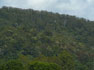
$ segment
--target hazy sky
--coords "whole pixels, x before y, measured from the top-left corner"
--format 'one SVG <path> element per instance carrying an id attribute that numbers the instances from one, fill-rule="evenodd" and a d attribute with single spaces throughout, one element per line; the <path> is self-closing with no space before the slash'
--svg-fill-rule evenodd
<path id="1" fill-rule="evenodd" d="M 21 8 L 31 8 L 37 10 L 45 10 L 49 11 L 56 12 L 60 13 L 65 14 L 75 15 L 79 17 L 83 17 L 87 19 L 94 20 L 94 0 L 0 0 L 0 7 L 5 6 L 11 6 Z"/>

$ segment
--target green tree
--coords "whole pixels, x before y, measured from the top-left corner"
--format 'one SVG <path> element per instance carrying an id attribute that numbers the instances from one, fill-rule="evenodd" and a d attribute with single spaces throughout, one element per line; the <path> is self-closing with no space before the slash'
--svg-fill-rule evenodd
<path id="1" fill-rule="evenodd" d="M 74 61 L 72 55 L 68 52 L 64 50 L 59 56 L 59 57 L 61 61 L 61 65 L 63 70 L 74 70 Z"/>
<path id="2" fill-rule="evenodd" d="M 0 70 L 23 70 L 24 69 L 23 64 L 17 61 L 13 61 L 15 60 L 11 61 L 10 61 L 5 64 L 1 65 Z"/>
<path id="3" fill-rule="evenodd" d="M 29 65 L 28 70 L 61 70 L 61 67 L 59 65 L 52 63 L 40 62 L 34 62 L 30 64 Z"/>

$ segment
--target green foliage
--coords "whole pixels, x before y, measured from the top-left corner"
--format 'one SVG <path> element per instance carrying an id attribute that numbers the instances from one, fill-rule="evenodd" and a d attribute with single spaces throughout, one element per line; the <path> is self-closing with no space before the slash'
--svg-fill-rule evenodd
<path id="1" fill-rule="evenodd" d="M 75 70 L 92 70 L 90 69 L 89 68 L 89 67 L 83 64 L 80 64 L 82 63 L 76 60 L 75 63 Z"/>
<path id="2" fill-rule="evenodd" d="M 29 65 L 28 70 L 61 70 L 61 67 L 59 65 L 52 63 L 39 62 L 34 62 L 30 64 Z"/>
<path id="3" fill-rule="evenodd" d="M 75 63 L 71 54 L 64 50 L 59 56 L 59 57 L 61 61 L 62 69 L 65 70 L 74 70 L 74 65 Z"/>
<path id="4" fill-rule="evenodd" d="M 81 64 L 78 64 L 78 67 L 80 67 L 93 70 L 94 68 L 94 59 L 91 58 L 94 58 L 94 21 L 90 21 L 82 18 L 78 18 L 74 16 L 65 15 L 63 14 L 61 15 L 57 13 L 48 12 L 44 11 L 35 11 L 31 9 L 23 9 L 8 7 L 4 7 L 0 8 L 0 64 L 4 63 L 9 60 L 16 59 L 23 61 L 24 65 L 26 62 L 26 64 L 30 61 L 35 58 L 37 58 L 41 55 L 45 56 L 47 58 L 41 58 L 41 61 L 51 62 L 50 60 L 52 59 L 52 63 L 53 62 L 63 66 L 65 70 L 67 67 L 71 69 L 73 68 L 74 70 L 74 59 L 73 59 L 74 57 L 76 62 L 76 60 Z M 70 52 L 70 53 L 74 55 L 72 57 L 68 52 Z M 59 55 L 61 51 L 63 51 L 63 52 L 61 55 Z M 65 50 L 69 51 L 67 52 L 64 52 L 64 51 Z M 56 61 L 57 59 L 58 61 L 58 62 Z M 58 57 L 59 56 L 59 59 Z"/>
<path id="5" fill-rule="evenodd" d="M 15 61 L 9 61 L 8 63 L 4 64 L 1 66 L 0 65 L 0 70 L 23 70 L 24 68 L 22 63 Z"/>

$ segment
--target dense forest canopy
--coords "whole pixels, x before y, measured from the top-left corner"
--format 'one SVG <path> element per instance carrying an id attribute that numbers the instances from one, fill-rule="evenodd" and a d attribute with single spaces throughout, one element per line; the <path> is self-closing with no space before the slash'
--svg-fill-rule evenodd
<path id="1" fill-rule="evenodd" d="M 55 69 L 58 70 L 57 68 L 59 68 L 61 70 L 94 70 L 94 21 L 90 21 L 82 18 L 78 18 L 74 16 L 72 16 L 61 14 L 44 11 L 35 11 L 31 9 L 23 9 L 8 7 L 4 7 L 0 8 L 0 60 L 1 68 L 0 70 L 7 70 L 7 66 L 6 64 L 11 64 L 11 66 L 9 65 L 10 69 L 8 70 L 11 70 L 13 63 L 14 63 L 15 66 L 15 61 L 20 61 L 22 62 L 17 64 L 20 65 L 21 65 L 22 68 L 27 66 L 28 68 L 25 70 L 38 70 L 30 68 L 30 64 L 32 68 L 33 63 L 38 69 L 37 64 L 41 66 L 45 68 L 45 66 L 51 67 L 53 68 L 47 70 L 56 70 L 54 69 L 54 66 L 58 67 Z M 16 66 L 14 68 L 18 67 L 17 68 L 20 70 L 22 70 L 18 68 L 20 66 Z M 10 60 L 15 60 L 14 62 L 10 62 Z M 39 62 L 40 60 L 42 62 Z M 31 64 L 28 63 L 31 62 Z M 8 61 L 7 63 L 5 62 Z M 38 62 L 36 62 L 37 60 Z M 15 70 L 17 69 L 13 69 Z M 44 69 L 46 70 L 48 69 Z"/>

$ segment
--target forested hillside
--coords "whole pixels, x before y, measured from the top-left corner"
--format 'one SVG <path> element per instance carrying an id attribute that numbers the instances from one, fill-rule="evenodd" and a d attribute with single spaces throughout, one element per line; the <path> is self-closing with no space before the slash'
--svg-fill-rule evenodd
<path id="1" fill-rule="evenodd" d="M 0 66 L 0 70 L 7 70 L 8 67 L 6 66 L 11 66 L 9 67 L 10 69 L 8 70 L 11 70 L 12 65 L 18 64 L 18 66 L 12 67 L 21 70 L 25 69 L 26 70 L 68 70 L 94 70 L 94 21 L 90 21 L 82 18 L 78 18 L 74 16 L 72 16 L 61 14 L 44 11 L 35 11 L 31 9 L 23 9 L 8 7 L 4 7 L 0 8 Z M 35 69 L 33 68 L 34 64 L 37 68 Z M 43 67 L 42 69 L 36 66 Z M 50 69 L 45 69 L 48 67 Z M 16 62 L 18 61 L 19 63 Z M 20 67 L 21 67 L 23 68 L 19 68 Z M 12 69 L 15 70 L 17 69 Z M 30 66 L 31 64 L 31 68 Z M 11 60 L 13 61 L 10 61 Z M 9 64 L 11 65 L 8 65 Z M 54 68 L 55 67 L 57 68 Z"/>

